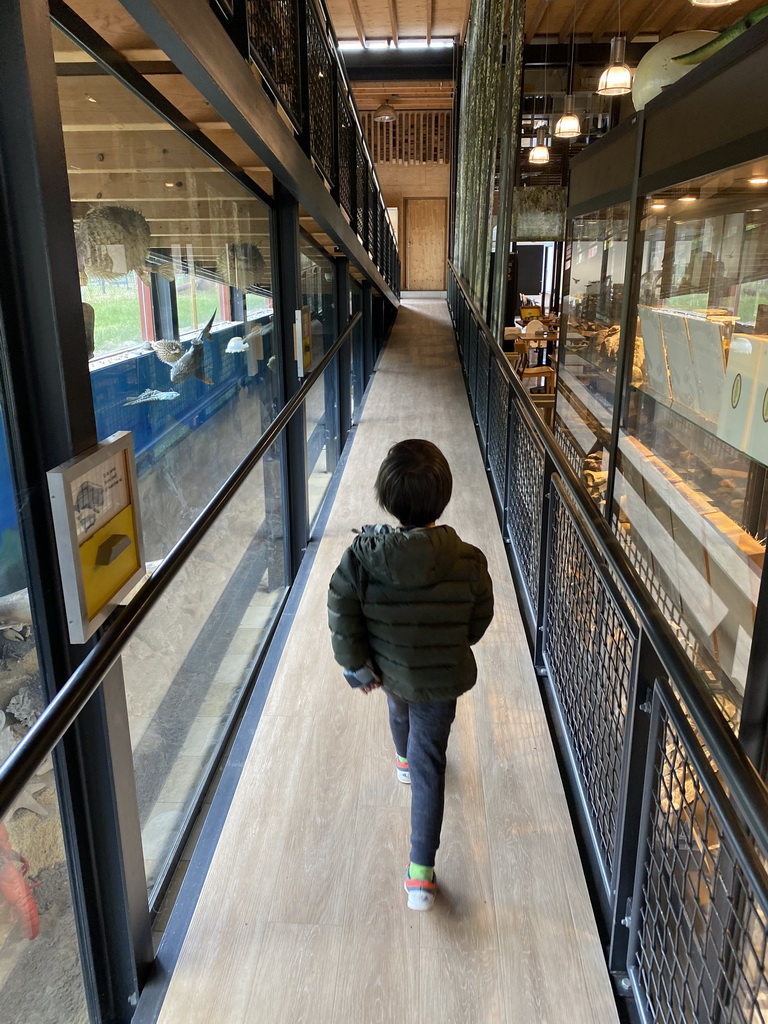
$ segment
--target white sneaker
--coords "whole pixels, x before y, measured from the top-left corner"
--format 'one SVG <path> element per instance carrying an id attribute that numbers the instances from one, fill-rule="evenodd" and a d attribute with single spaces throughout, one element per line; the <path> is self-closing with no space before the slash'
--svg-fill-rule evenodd
<path id="1" fill-rule="evenodd" d="M 408 896 L 407 905 L 409 909 L 420 911 L 429 911 L 434 903 L 437 890 L 436 878 L 433 873 L 433 879 L 429 881 L 410 878 L 407 868 L 405 877 L 404 888 Z"/>

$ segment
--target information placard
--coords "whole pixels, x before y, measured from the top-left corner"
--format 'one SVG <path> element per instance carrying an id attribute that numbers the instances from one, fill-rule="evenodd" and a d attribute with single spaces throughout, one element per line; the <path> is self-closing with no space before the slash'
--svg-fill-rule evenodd
<path id="1" fill-rule="evenodd" d="M 73 643 L 82 643 L 90 637 L 119 602 L 144 575 L 144 565 L 136 471 L 131 432 L 124 431 L 115 434 L 85 454 L 58 467 L 47 474 L 70 637 Z"/>

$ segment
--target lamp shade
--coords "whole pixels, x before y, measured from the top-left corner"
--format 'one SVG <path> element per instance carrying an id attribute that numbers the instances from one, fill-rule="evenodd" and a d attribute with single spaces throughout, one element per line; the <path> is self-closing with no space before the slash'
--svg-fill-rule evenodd
<path id="1" fill-rule="evenodd" d="M 546 144 L 546 128 L 542 126 L 536 130 L 536 144 L 529 152 L 529 163 L 534 164 L 545 164 L 549 162 L 549 148 Z"/>
<path id="2" fill-rule="evenodd" d="M 632 80 L 632 71 L 624 62 L 625 50 L 625 39 L 622 35 L 612 38 L 611 47 L 610 62 L 600 77 L 597 93 L 604 96 L 621 96 L 631 92 Z"/>
<path id="3" fill-rule="evenodd" d="M 397 113 L 387 100 L 374 111 L 373 120 L 379 122 L 391 122 L 397 120 Z"/>
<path id="4" fill-rule="evenodd" d="M 556 124 L 554 133 L 556 137 L 569 139 L 578 137 L 581 133 L 580 118 L 574 113 L 574 99 L 572 95 L 568 95 L 565 99 L 564 112 Z"/>

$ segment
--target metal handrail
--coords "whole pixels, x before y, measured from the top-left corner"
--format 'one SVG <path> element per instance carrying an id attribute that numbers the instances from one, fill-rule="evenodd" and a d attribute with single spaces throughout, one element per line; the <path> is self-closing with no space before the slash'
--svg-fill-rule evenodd
<path id="1" fill-rule="evenodd" d="M 195 548 L 242 485 L 255 465 L 266 453 L 304 402 L 308 394 L 363 316 L 357 311 L 317 366 L 277 415 L 256 444 L 229 477 L 145 584 L 135 599 L 115 616 L 86 657 L 48 704 L 36 722 L 0 767 L 0 821 L 39 766 L 71 726 L 120 654 L 127 641 L 157 602 Z"/>
<path id="2" fill-rule="evenodd" d="M 619 579 L 640 625 L 674 683 L 704 743 L 709 749 L 747 828 L 751 831 L 764 850 L 768 852 L 768 788 L 727 725 L 712 695 L 682 650 L 670 626 L 653 600 L 600 511 L 588 495 L 583 484 L 563 454 L 552 432 L 536 411 L 530 397 L 514 374 L 502 350 L 468 292 L 453 263 L 449 260 L 449 266 L 458 287 L 512 390 L 526 424 L 543 446 L 555 469 L 571 492 L 579 512 L 590 528 L 590 536 L 601 569 L 607 578 L 611 572 Z"/>

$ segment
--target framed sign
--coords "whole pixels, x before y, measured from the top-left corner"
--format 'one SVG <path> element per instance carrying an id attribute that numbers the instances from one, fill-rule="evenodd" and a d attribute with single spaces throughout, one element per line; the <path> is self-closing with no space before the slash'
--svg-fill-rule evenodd
<path id="1" fill-rule="evenodd" d="M 73 643 L 83 643 L 92 635 L 119 602 L 145 575 L 136 469 L 131 432 L 123 431 L 111 436 L 88 452 L 50 471 L 47 475 L 70 638 Z"/>

